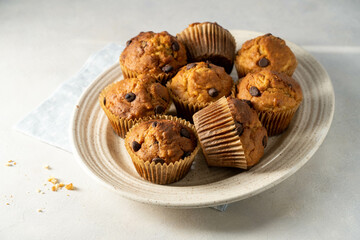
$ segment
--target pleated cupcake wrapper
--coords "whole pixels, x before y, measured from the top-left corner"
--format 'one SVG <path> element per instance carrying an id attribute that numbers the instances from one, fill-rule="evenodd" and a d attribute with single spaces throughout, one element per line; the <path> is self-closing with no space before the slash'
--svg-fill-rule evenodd
<path id="1" fill-rule="evenodd" d="M 269 111 L 257 111 L 259 118 L 259 119 L 264 127 L 266 128 L 268 136 L 272 136 L 277 135 L 281 133 L 286 130 L 290 123 L 292 119 L 300 104 L 298 105 L 292 109 L 284 111 L 275 112 Z"/>
<path id="2" fill-rule="evenodd" d="M 183 42 L 187 49 L 189 57 L 192 59 L 196 59 L 200 57 L 215 55 L 219 55 L 227 57 L 233 61 L 235 56 L 236 43 L 234 38 L 230 32 L 215 24 L 211 23 L 202 23 L 185 29 L 181 33 L 177 34 L 177 38 L 182 42 Z"/>
<path id="3" fill-rule="evenodd" d="M 163 84 L 165 83 L 175 75 L 175 73 L 162 73 L 157 75 L 149 74 L 152 76 L 159 82 Z M 121 64 L 120 65 L 123 75 L 125 79 L 128 78 L 135 78 L 139 75 L 141 74 L 134 71 L 132 71 L 127 68 Z"/>
<path id="4" fill-rule="evenodd" d="M 209 166 L 232 167 L 247 169 L 247 163 L 243 147 L 240 138 L 236 132 L 235 123 L 233 118 L 227 101 L 225 97 L 220 98 L 220 99 L 194 114 L 193 118 L 195 127 L 207 162 Z"/>
<path id="5" fill-rule="evenodd" d="M 117 116 L 110 111 L 104 104 L 104 96 L 105 98 L 107 92 L 115 82 L 109 85 L 105 88 L 102 91 L 99 96 L 99 101 L 100 105 L 105 113 L 107 117 L 110 122 L 113 129 L 120 137 L 125 138 L 126 133 L 127 133 L 132 126 L 137 123 L 148 120 L 152 118 L 152 116 L 148 116 L 136 119 L 128 119 L 120 117 Z M 170 101 L 164 113 L 168 112 L 171 105 Z M 156 116 L 155 113 L 154 116 Z"/>
<path id="6" fill-rule="evenodd" d="M 125 144 L 126 148 L 139 175 L 146 180 L 158 184 L 169 184 L 178 181 L 184 177 L 189 171 L 193 161 L 198 152 L 200 148 L 200 144 L 197 140 L 197 146 L 189 156 L 179 160 L 174 163 L 167 164 L 165 163 L 163 164 L 146 161 L 141 160 L 133 151 L 129 145 L 130 144 Z M 152 119 L 166 119 L 178 122 L 192 129 L 195 134 L 196 131 L 194 126 L 187 121 L 183 119 L 168 115 L 159 115 L 151 118 Z M 137 123 L 133 128 L 130 129 L 129 133 L 136 128 Z M 128 142 L 126 138 L 124 143 Z"/>
<path id="7" fill-rule="evenodd" d="M 185 100 L 180 98 L 172 93 L 172 92 L 169 86 L 170 84 L 166 86 L 168 87 L 170 96 L 173 101 L 177 111 L 177 115 L 191 122 L 192 124 L 193 120 L 193 115 L 198 111 L 204 108 L 210 104 L 212 103 L 191 103 L 185 99 Z M 235 97 L 236 88 L 234 84 L 233 86 L 230 95 L 233 97 Z"/>

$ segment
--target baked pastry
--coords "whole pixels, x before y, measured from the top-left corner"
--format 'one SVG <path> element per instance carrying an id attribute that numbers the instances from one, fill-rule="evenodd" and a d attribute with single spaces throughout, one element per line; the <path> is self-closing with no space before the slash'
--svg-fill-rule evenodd
<path id="1" fill-rule="evenodd" d="M 157 119 L 148 120 L 135 125 L 127 134 L 125 140 L 125 146 L 130 155 L 136 169 L 140 176 L 149 181 L 159 184 L 168 184 L 179 180 L 186 175 L 190 168 L 195 156 L 200 148 L 193 126 L 187 121 L 172 116 L 164 115 Z"/>
<path id="2" fill-rule="evenodd" d="M 293 78 L 285 74 L 267 70 L 263 70 L 256 73 L 250 73 L 243 78 L 237 86 L 237 98 L 242 99 L 249 100 L 259 116 L 259 118 L 263 125 L 267 130 L 269 136 L 277 135 L 284 131 L 288 126 L 296 111 L 300 105 L 303 98 L 301 87 Z"/>
<path id="3" fill-rule="evenodd" d="M 295 56 L 291 50 L 286 44 L 285 41 L 278 37 L 276 37 L 269 33 L 250 40 L 245 42 L 237 53 L 236 56 L 235 65 L 239 78 L 244 77 L 248 73 L 252 73 L 260 71 L 264 69 L 273 71 L 282 72 L 290 76 L 293 74 L 297 66 L 297 61 Z"/>
<path id="4" fill-rule="evenodd" d="M 247 102 L 231 97 L 227 98 L 223 97 L 210 105 L 194 114 L 193 118 L 195 127 L 207 162 L 209 166 L 230 167 L 234 167 L 246 169 L 258 163 L 264 152 L 268 139 L 266 130 L 262 125 L 258 118 L 257 113 L 249 106 Z"/>
<path id="5" fill-rule="evenodd" d="M 177 37 L 186 47 L 188 55 L 188 62 L 198 62 L 207 60 L 211 62 L 216 65 L 224 67 L 226 72 L 230 74 L 232 70 L 235 56 L 236 44 L 235 39 L 230 32 L 222 27 L 216 23 L 206 22 L 201 23 L 191 23 L 188 27 L 181 32 L 177 34 Z"/>
<path id="6" fill-rule="evenodd" d="M 120 65 L 125 78 L 130 78 L 135 77 L 140 74 L 147 74 L 153 76 L 160 82 L 165 83 L 170 78 L 175 75 L 179 68 L 183 66 L 187 63 L 187 59 L 185 47 L 176 38 L 165 31 L 160 33 L 155 33 L 151 31 L 147 32 L 142 32 L 138 35 L 127 42 L 126 47 L 120 56 Z"/>
<path id="7" fill-rule="evenodd" d="M 171 102 L 170 96 L 166 87 L 157 82 L 155 78 L 147 75 L 140 75 L 135 78 L 126 79 L 110 84 L 100 93 L 99 100 L 101 106 L 108 118 L 114 130 L 119 136 L 124 137 L 129 128 L 135 123 L 148 118 L 157 114 L 165 114 L 169 109 Z"/>
<path id="8" fill-rule="evenodd" d="M 233 83 L 233 78 L 225 72 L 224 68 L 207 62 L 197 62 L 188 64 L 182 68 L 180 70 L 167 84 L 171 98 L 172 98 L 176 107 L 178 115 L 192 122 L 192 115 L 197 111 L 201 109 L 220 98 L 223 96 L 228 96 L 232 93 Z"/>

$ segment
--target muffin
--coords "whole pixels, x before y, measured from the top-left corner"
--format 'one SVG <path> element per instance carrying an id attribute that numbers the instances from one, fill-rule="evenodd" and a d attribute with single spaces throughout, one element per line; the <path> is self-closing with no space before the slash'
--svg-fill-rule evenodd
<path id="1" fill-rule="evenodd" d="M 232 167 L 247 169 L 257 164 L 264 153 L 264 148 L 266 147 L 268 138 L 266 130 L 262 125 L 258 118 L 257 113 L 249 106 L 247 102 L 231 97 L 226 98 L 222 98 L 205 108 L 195 113 L 193 117 L 196 130 L 207 162 L 209 166 Z"/>
<path id="2" fill-rule="evenodd" d="M 267 130 L 269 136 L 280 134 L 287 128 L 296 111 L 301 103 L 303 97 L 300 85 L 291 77 L 285 74 L 267 70 L 263 70 L 257 73 L 250 73 L 245 77 L 241 81 L 237 86 L 237 98 L 251 101 L 254 108 L 256 110 L 263 125 Z"/>
<path id="3" fill-rule="evenodd" d="M 203 108 L 212 102 L 215 101 L 223 96 L 228 96 L 232 93 L 233 82 L 232 78 L 227 74 L 223 68 L 207 62 L 199 62 L 195 63 L 191 63 L 183 67 L 167 84 L 170 95 L 173 100 L 177 110 L 178 116 L 182 117 L 192 122 L 192 115 L 197 111 Z"/>
<path id="4" fill-rule="evenodd" d="M 171 102 L 170 96 L 166 87 L 157 82 L 155 78 L 147 75 L 140 75 L 135 78 L 126 79 L 110 84 L 100 93 L 99 100 L 101 106 L 108 118 L 115 132 L 121 137 L 125 137 L 126 133 L 134 123 L 141 121 L 157 114 L 163 114 L 167 112 L 170 106 Z"/>
<path id="5" fill-rule="evenodd" d="M 169 34 L 166 31 L 159 33 L 150 32 L 142 32 L 138 35 L 127 42 L 126 47 L 120 56 L 120 65 L 125 78 L 130 78 L 135 77 L 140 74 L 145 74 L 153 76 L 160 82 L 165 83 L 170 78 L 175 75 L 179 68 L 185 65 L 187 62 L 186 50 L 183 44 L 177 40 L 177 38 Z"/>
<path id="6" fill-rule="evenodd" d="M 230 32 L 222 27 L 216 23 L 206 22 L 202 23 L 195 23 L 191 24 L 185 29 L 181 32 L 177 34 L 177 38 L 186 46 L 188 57 L 188 62 L 197 62 L 204 61 L 208 60 L 216 65 L 224 67 L 226 72 L 230 74 L 232 70 L 235 56 L 236 43 L 234 38 Z"/>
<path id="7" fill-rule="evenodd" d="M 239 78 L 244 77 L 248 73 L 252 73 L 260 71 L 265 69 L 272 71 L 282 72 L 290 76 L 293 74 L 297 66 L 297 61 L 293 53 L 290 48 L 286 45 L 285 41 L 278 37 L 275 37 L 270 33 L 245 42 L 237 53 L 236 55 L 235 64 Z"/>
<path id="8" fill-rule="evenodd" d="M 151 182 L 159 184 L 168 184 L 179 180 L 187 174 L 190 168 L 195 156 L 200 148 L 192 125 L 187 121 L 171 116 L 163 115 L 156 119 L 148 120 L 135 125 L 127 134 L 125 140 L 125 145 L 127 150 L 130 155 L 134 165 L 137 171 L 141 177 Z"/>

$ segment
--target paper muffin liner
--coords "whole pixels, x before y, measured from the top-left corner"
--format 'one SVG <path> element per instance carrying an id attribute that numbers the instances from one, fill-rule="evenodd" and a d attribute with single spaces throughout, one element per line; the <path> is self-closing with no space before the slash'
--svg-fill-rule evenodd
<path id="1" fill-rule="evenodd" d="M 215 23 L 209 23 L 207 22 L 190 26 L 177 35 L 177 37 L 186 47 L 189 59 L 194 61 L 198 61 L 202 60 L 207 59 L 212 56 L 222 56 L 230 61 L 228 66 L 224 68 L 226 68 L 226 72 L 230 73 L 233 66 L 235 55 L 236 44 L 235 39 L 230 32 Z"/>
<path id="2" fill-rule="evenodd" d="M 220 99 L 194 114 L 193 119 L 200 143 L 207 162 L 209 166 L 232 167 L 247 169 L 247 163 L 243 147 L 239 136 L 236 131 L 235 122 L 233 118 L 226 97 L 219 98 Z"/>
<path id="3" fill-rule="evenodd" d="M 281 133 L 287 129 L 290 123 L 300 104 L 298 104 L 298 105 L 291 109 L 283 111 L 276 112 L 268 111 L 260 111 L 256 110 L 258 114 L 260 120 L 262 124 L 266 129 L 269 137 L 272 136 L 277 135 Z"/>
<path id="4" fill-rule="evenodd" d="M 179 160 L 173 163 L 167 164 L 166 163 L 162 164 L 159 163 L 155 164 L 154 162 L 144 161 L 137 156 L 133 151 L 127 142 L 127 138 L 125 138 L 125 144 L 126 148 L 139 175 L 146 180 L 158 184 L 169 184 L 178 181 L 184 177 L 189 171 L 193 161 L 198 152 L 200 148 L 200 144 L 197 140 L 197 145 L 193 151 L 189 156 Z M 183 119 L 168 115 L 160 115 L 150 118 L 153 119 L 165 119 L 174 121 L 182 124 L 188 127 L 195 133 L 197 133 L 193 125 L 187 121 Z M 134 130 L 139 123 L 138 123 L 130 129 L 129 133 Z"/>
<path id="5" fill-rule="evenodd" d="M 155 78 L 156 80 L 157 81 L 164 85 L 169 80 L 177 73 L 163 73 L 155 75 L 154 74 L 144 73 L 138 73 L 134 71 L 130 70 L 126 67 L 120 63 L 120 65 L 123 75 L 125 79 L 128 78 L 136 78 L 138 75 L 143 74 L 148 74 Z"/>
<path id="6" fill-rule="evenodd" d="M 110 89 L 112 85 L 116 83 L 117 82 L 114 82 L 103 89 L 99 95 L 99 102 L 101 107 L 105 113 L 107 117 L 110 122 L 113 129 L 121 138 L 125 138 L 126 133 L 128 132 L 131 127 L 135 124 L 146 120 L 151 119 L 152 116 L 148 116 L 136 119 L 129 119 L 121 117 L 119 117 L 114 114 L 107 108 L 106 107 L 104 103 L 104 99 L 108 90 Z M 168 112 L 171 105 L 171 101 L 170 101 L 164 113 Z M 156 116 L 156 114 L 153 115 Z"/>
<path id="7" fill-rule="evenodd" d="M 178 116 L 183 118 L 192 123 L 193 123 L 193 115 L 198 111 L 204 108 L 214 102 L 204 103 L 192 103 L 186 100 L 187 99 L 182 99 L 172 93 L 171 89 L 168 83 L 167 87 L 169 91 L 170 96 L 173 101 L 176 108 L 177 114 Z M 229 95 L 233 97 L 235 97 L 236 93 L 236 87 L 234 84 Z"/>

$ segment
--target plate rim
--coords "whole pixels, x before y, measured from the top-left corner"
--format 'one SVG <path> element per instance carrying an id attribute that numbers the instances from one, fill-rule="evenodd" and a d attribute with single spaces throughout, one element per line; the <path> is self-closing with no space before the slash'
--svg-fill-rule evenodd
<path id="1" fill-rule="evenodd" d="M 118 67 L 118 62 L 115 63 L 100 74 L 93 81 L 82 93 L 74 106 L 71 117 L 70 132 L 70 140 L 72 151 L 77 161 L 84 170 L 94 179 L 102 185 L 114 191 L 124 197 L 133 200 L 144 203 L 174 208 L 198 208 L 216 206 L 242 200 L 258 194 L 277 185 L 292 175 L 308 162 L 322 144 L 327 135 L 332 123 L 335 110 L 335 97 L 333 85 L 330 77 L 328 73 L 321 63 L 314 58 L 310 53 L 300 46 L 289 41 L 285 40 L 286 42 L 299 48 L 309 58 L 316 63 L 327 79 L 327 84 L 329 84 L 331 94 L 330 105 L 331 105 L 330 114 L 325 126 L 322 128 L 324 132 L 317 141 L 316 145 L 307 152 L 302 159 L 297 162 L 286 172 L 277 179 L 266 185 L 258 188 L 253 191 L 240 195 L 241 196 L 228 197 L 222 200 L 215 201 L 204 201 L 200 203 L 197 202 L 193 203 L 170 203 L 165 201 L 163 202 L 152 199 L 144 199 L 143 197 L 139 197 L 135 194 L 130 193 L 130 194 L 115 188 L 110 184 L 96 175 L 86 164 L 82 158 L 76 142 L 75 133 L 75 122 L 79 113 L 77 107 L 87 94 L 88 91 L 101 79 L 114 69 Z M 239 34 L 243 33 L 257 35 L 263 35 L 264 33 L 254 31 L 240 30 L 234 29 L 229 32 Z"/>

